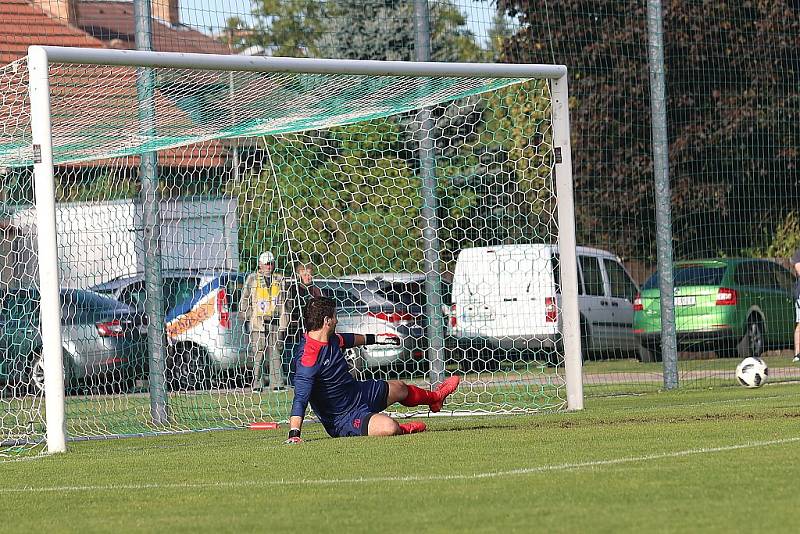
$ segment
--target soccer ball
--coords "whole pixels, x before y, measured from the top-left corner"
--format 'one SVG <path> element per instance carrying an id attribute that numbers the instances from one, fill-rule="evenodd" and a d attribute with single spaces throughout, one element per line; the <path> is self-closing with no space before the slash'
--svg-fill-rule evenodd
<path id="1" fill-rule="evenodd" d="M 741 385 L 750 388 L 757 388 L 764 384 L 768 378 L 768 368 L 766 364 L 761 358 L 749 357 L 740 362 L 736 369 L 736 378 Z"/>

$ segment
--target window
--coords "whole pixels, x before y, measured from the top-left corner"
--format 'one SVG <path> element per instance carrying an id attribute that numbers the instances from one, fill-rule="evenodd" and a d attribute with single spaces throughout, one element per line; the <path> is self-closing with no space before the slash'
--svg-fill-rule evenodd
<path id="1" fill-rule="evenodd" d="M 623 298 L 632 302 L 637 292 L 637 289 L 635 284 L 621 265 L 616 261 L 609 259 L 604 259 L 604 263 L 610 284 L 611 296 L 617 298 Z"/>
<path id="2" fill-rule="evenodd" d="M 163 304 L 165 310 L 169 309 L 191 297 L 197 288 L 199 281 L 197 277 L 170 277 L 163 280 L 163 288 L 162 292 L 164 300 Z M 139 311 L 143 312 L 145 309 L 147 298 L 144 281 L 137 281 L 127 286 L 120 294 L 119 300 Z"/>
<path id="3" fill-rule="evenodd" d="M 741 263 L 735 267 L 734 278 L 735 283 L 742 286 L 757 286 L 758 284 L 753 262 L 748 262 L 746 263 Z"/>
<path id="4" fill-rule="evenodd" d="M 603 277 L 601 269 L 597 258 L 584 256 L 579 256 L 579 263 L 581 268 L 586 294 L 593 296 L 605 296 Z"/>
<path id="5" fill-rule="evenodd" d="M 705 286 L 719 286 L 722 282 L 726 269 L 725 265 L 714 266 L 694 264 L 675 266 L 674 271 L 674 287 Z M 645 283 L 641 289 L 659 289 L 659 278 L 658 273 L 654 273 Z"/>
<path id="6" fill-rule="evenodd" d="M 177 304 L 191 298 L 198 285 L 199 279 L 192 277 L 186 278 L 170 278 L 165 280 L 163 289 L 164 305 L 165 309 L 171 308 Z"/>
<path id="7" fill-rule="evenodd" d="M 357 295 L 358 289 L 351 284 L 345 283 L 326 285 L 320 287 L 323 295 L 334 300 L 338 308 L 343 311 L 346 311 L 364 307 L 365 305 Z"/>
<path id="8" fill-rule="evenodd" d="M 144 281 L 135 282 L 126 287 L 120 294 L 119 300 L 124 303 L 138 310 L 143 311 L 145 307 L 146 297 L 146 293 L 144 287 Z"/>
<path id="9" fill-rule="evenodd" d="M 414 305 L 425 306 L 426 302 L 424 283 L 414 282 L 385 282 L 380 284 L 377 292 L 382 297 L 394 303 L 400 303 L 406 305 Z"/>
<path id="10" fill-rule="evenodd" d="M 551 264 L 555 289 L 555 293 L 560 294 L 561 292 L 560 256 L 554 253 L 551 257 Z M 578 295 L 584 294 L 583 279 L 580 270 L 576 265 L 578 284 Z"/>

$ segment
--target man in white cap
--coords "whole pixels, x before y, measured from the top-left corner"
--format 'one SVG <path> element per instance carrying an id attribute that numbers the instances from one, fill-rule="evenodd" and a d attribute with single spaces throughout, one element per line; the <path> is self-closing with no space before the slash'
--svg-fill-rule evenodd
<path id="1" fill-rule="evenodd" d="M 240 303 L 240 311 L 246 319 L 250 335 L 250 349 L 254 360 L 253 377 L 253 391 L 261 391 L 266 385 L 264 379 L 264 359 L 268 368 L 269 388 L 274 391 L 286 390 L 281 363 L 281 347 L 283 334 L 286 327 L 287 320 L 284 309 L 285 296 L 283 276 L 275 272 L 275 259 L 273 254 L 267 250 L 259 256 L 257 272 L 251 273 L 246 279 Z"/>

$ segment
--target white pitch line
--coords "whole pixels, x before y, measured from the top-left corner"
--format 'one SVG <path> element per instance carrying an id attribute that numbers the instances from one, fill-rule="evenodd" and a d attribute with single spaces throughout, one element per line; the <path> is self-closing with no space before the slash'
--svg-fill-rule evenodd
<path id="1" fill-rule="evenodd" d="M 125 484 L 70 486 L 0 488 L 0 494 L 66 492 L 121 491 L 156 489 L 192 489 L 215 488 L 259 487 L 294 485 L 329 485 L 398 482 L 420 482 L 487 479 L 555 471 L 590 469 L 600 467 L 704 454 L 756 448 L 792 443 L 800 441 L 800 437 L 754 442 L 709 448 L 691 449 L 666 453 L 584 462 L 559 464 L 492 472 L 465 474 L 387 477 L 368 477 L 337 479 L 313 479 L 232 481 L 165 484 Z"/>

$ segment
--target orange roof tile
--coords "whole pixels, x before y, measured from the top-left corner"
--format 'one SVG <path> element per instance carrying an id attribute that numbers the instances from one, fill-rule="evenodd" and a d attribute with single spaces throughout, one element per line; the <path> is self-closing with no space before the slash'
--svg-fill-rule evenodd
<path id="1" fill-rule="evenodd" d="M 26 55 L 28 46 L 39 44 L 46 45 L 103 48 L 105 43 L 49 15 L 44 11 L 25 0 L 1 0 L 0 5 L 0 66 L 9 63 Z M 113 68 L 117 83 L 113 89 L 101 83 L 92 84 L 92 105 L 83 100 L 87 81 L 86 77 L 76 74 L 81 80 L 71 87 L 63 84 L 52 88 L 54 96 L 61 96 L 53 104 L 53 114 L 66 108 L 74 110 L 93 109 L 92 120 L 98 120 L 96 113 L 123 115 L 130 112 L 131 92 L 135 93 L 136 87 L 134 70 Z M 216 167 L 224 165 L 227 156 L 224 143 L 220 141 L 211 141 L 200 144 L 160 151 L 159 162 L 163 165 L 175 167 Z M 16 139 L 20 134 L 19 125 L 14 126 L 13 118 L 20 116 L 19 106 L 28 106 L 26 97 L 21 93 L 18 98 L 0 107 L 0 126 L 7 123 L 15 127 L 11 130 L 0 127 L 0 141 L 9 142 L 10 136 Z M 173 122 L 189 121 L 187 116 L 160 94 L 158 100 L 162 115 L 158 118 Z M 3 84 L 19 83 L 21 73 L 4 72 Z M 212 39 L 191 30 L 206 40 L 198 51 L 210 52 L 208 42 L 215 43 Z M 101 76 L 102 71 L 94 68 L 87 70 L 89 78 Z M 129 84 L 119 84 L 119 76 L 129 77 Z M 139 158 L 129 158 L 125 164 L 131 165 Z M 162 42 L 173 42 L 163 37 L 166 33 L 157 33 L 162 36 Z M 116 6 L 125 2 L 102 3 Z M 197 39 L 182 42 L 201 42 Z M 99 4 L 102 2 L 85 2 L 89 4 Z M 156 27 L 164 24 L 154 24 L 154 34 Z M 127 88 L 120 92 L 120 86 Z"/>
<path id="2" fill-rule="evenodd" d="M 84 0 L 79 2 L 77 24 L 82 30 L 105 43 L 109 48 L 135 49 L 135 27 L 133 13 L 133 3 L 129 1 L 106 1 Z M 226 45 L 188 26 L 182 25 L 173 26 L 153 18 L 152 24 L 153 40 L 153 50 L 167 52 L 202 53 L 229 54 L 230 50 Z"/>
<path id="3" fill-rule="evenodd" d="M 0 64 L 6 64 L 26 55 L 28 46 L 42 44 L 65 46 L 76 46 L 96 48 L 103 48 L 103 43 L 81 31 L 66 24 L 50 16 L 43 10 L 30 4 L 27 0 L 3 0 L 0 4 Z"/>

